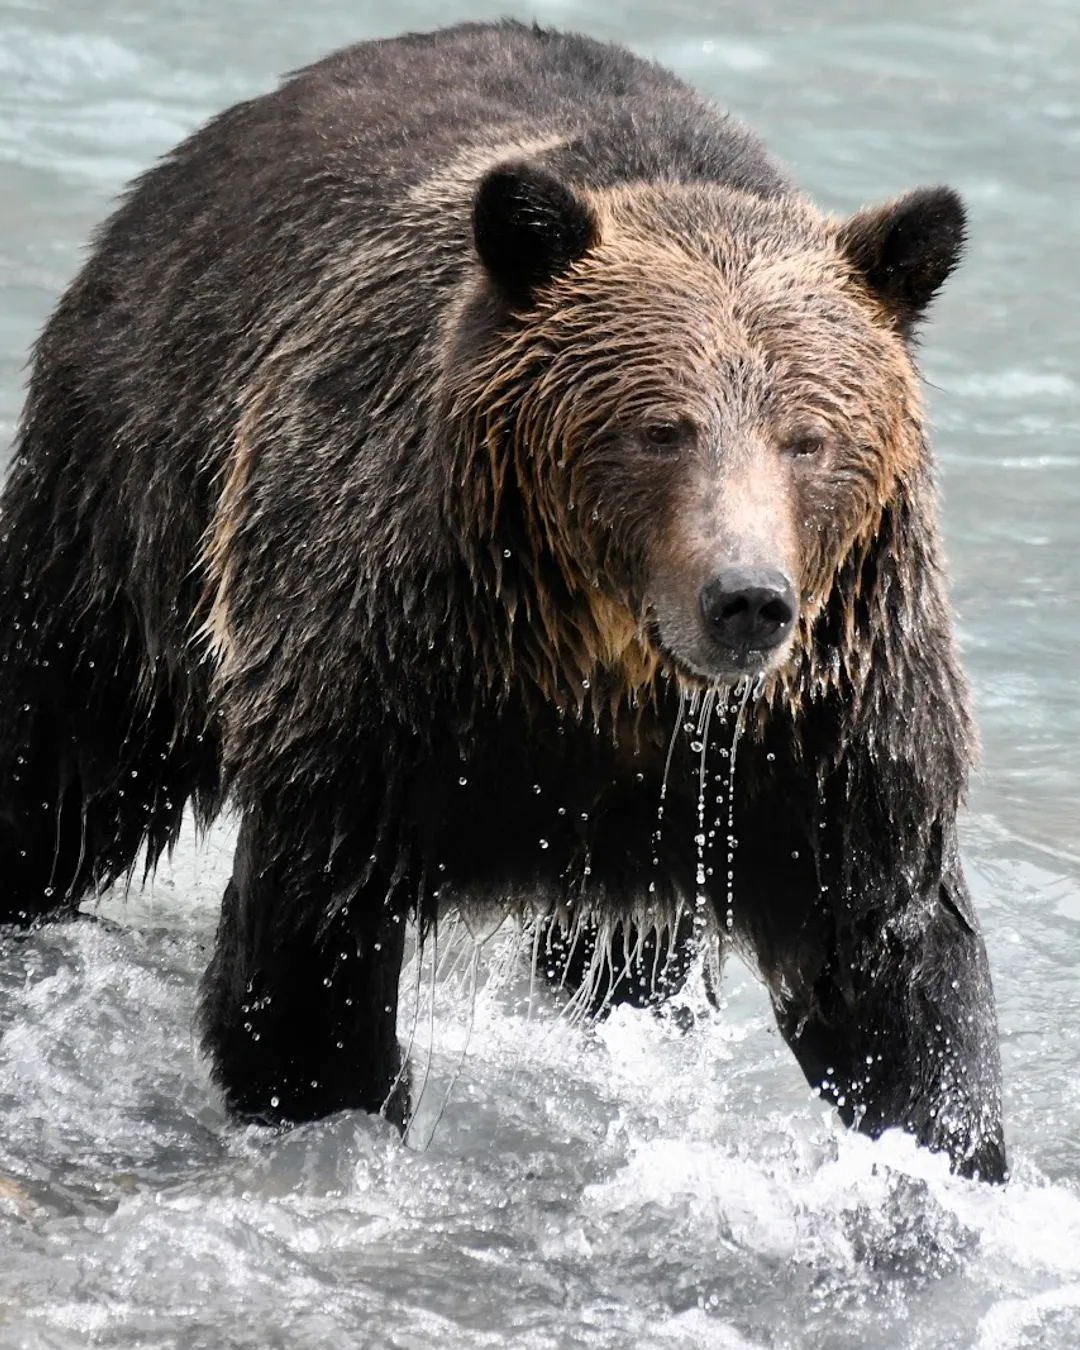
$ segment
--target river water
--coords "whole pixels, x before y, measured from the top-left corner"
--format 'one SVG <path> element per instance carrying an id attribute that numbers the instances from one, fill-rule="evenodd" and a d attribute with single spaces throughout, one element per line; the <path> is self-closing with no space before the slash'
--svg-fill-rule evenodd
<path id="1" fill-rule="evenodd" d="M 620 1011 L 599 1029 L 566 1023 L 492 938 L 477 983 L 469 946 L 449 947 L 434 981 L 414 963 L 405 974 L 416 1083 L 427 1082 L 408 1148 L 382 1123 L 349 1114 L 281 1136 L 230 1126 L 194 1048 L 191 1011 L 230 860 L 227 823 L 199 848 L 189 838 L 150 888 L 103 901 L 96 922 L 47 929 L 0 947 L 0 1347 L 555 1347 L 1070 1350 L 1080 1343 L 1080 721 L 1076 668 L 1080 649 L 1080 335 L 1077 270 L 1080 211 L 1080 16 L 1073 0 L 761 0 L 607 4 L 549 0 L 519 14 L 617 39 L 663 59 L 755 126 L 819 202 L 842 211 L 919 182 L 956 184 L 972 209 L 971 255 L 937 307 L 922 353 L 940 456 L 955 602 L 983 734 L 984 760 L 963 825 L 968 872 L 985 926 L 999 998 L 1012 1181 L 1001 1190 L 960 1183 L 901 1137 L 873 1143 L 846 1135 L 808 1091 L 774 1030 L 762 991 L 737 967 L 728 970 L 719 1014 L 692 987 L 680 1018 Z M 515 10 L 514 0 L 462 4 L 252 0 L 18 0 L 0 6 L 0 456 L 12 438 L 29 346 L 120 185 L 217 108 L 271 86 L 277 75 L 350 40 Z"/>

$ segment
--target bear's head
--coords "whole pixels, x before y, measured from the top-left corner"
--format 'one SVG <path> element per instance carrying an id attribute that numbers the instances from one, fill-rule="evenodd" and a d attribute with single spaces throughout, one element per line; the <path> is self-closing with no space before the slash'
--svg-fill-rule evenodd
<path id="1" fill-rule="evenodd" d="M 691 688 L 780 672 L 793 664 L 846 560 L 868 540 L 925 455 L 918 383 L 910 349 L 914 326 L 959 259 L 964 237 L 964 207 L 948 188 L 920 189 L 842 222 L 826 217 L 797 195 L 766 199 L 713 184 L 637 184 L 602 190 L 579 191 L 531 161 L 503 163 L 485 174 L 474 197 L 473 229 L 480 265 L 453 361 L 453 405 L 464 453 L 454 485 L 472 484 L 465 509 L 495 561 L 518 550 L 535 591 L 529 624 L 546 626 L 549 643 L 565 647 L 555 662 L 588 678 L 591 666 L 622 667 L 631 685 L 663 670 Z"/>

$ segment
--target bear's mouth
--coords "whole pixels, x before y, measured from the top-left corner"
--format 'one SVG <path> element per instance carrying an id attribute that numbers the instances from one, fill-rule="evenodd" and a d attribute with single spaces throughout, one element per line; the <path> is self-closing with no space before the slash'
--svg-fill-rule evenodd
<path id="1" fill-rule="evenodd" d="M 674 650 L 660 639 L 654 629 L 650 634 L 651 644 L 661 658 L 662 669 L 668 674 L 693 689 L 721 688 L 734 685 L 744 679 L 772 673 L 777 663 L 773 660 L 775 652 L 748 651 L 740 655 L 744 658 L 721 662 L 709 667 L 696 664 Z"/>
<path id="2" fill-rule="evenodd" d="M 727 649 L 716 648 L 691 655 L 677 649 L 664 639 L 657 621 L 654 616 L 647 627 L 650 644 L 660 657 L 662 670 L 691 689 L 723 688 L 733 686 L 745 679 L 771 675 L 784 663 L 790 654 L 791 642 L 766 650 L 751 648 Z"/>

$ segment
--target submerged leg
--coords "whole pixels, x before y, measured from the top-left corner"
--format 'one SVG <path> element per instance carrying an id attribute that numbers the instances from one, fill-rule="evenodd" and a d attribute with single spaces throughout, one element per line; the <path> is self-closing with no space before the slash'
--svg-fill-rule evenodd
<path id="1" fill-rule="evenodd" d="M 400 1125 L 408 1107 L 408 1088 L 396 1035 L 398 983 L 404 948 L 404 915 L 389 904 L 390 884 L 382 874 L 343 894 L 342 877 L 310 841 L 300 841 L 296 822 L 282 823 L 247 815 L 240 831 L 232 878 L 226 890 L 213 958 L 202 983 L 200 1017 L 204 1041 L 230 1110 L 244 1118 L 275 1124 L 315 1119 L 347 1107 L 385 1113 Z"/>
<path id="2" fill-rule="evenodd" d="M 996 1015 L 985 948 L 958 867 L 929 895 L 920 897 L 883 924 L 866 911 L 852 923 L 837 923 L 835 916 L 822 917 L 821 941 L 801 944 L 798 962 L 784 965 L 783 978 L 769 980 L 778 1024 L 811 1085 L 836 1105 L 845 1122 L 874 1137 L 894 1126 L 911 1132 L 923 1145 L 948 1154 L 957 1173 L 1001 1182 L 1006 1176 Z"/>

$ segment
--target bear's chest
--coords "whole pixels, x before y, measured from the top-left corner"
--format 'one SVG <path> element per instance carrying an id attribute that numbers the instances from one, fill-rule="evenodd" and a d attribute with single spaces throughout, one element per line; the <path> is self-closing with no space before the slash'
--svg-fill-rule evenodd
<path id="1" fill-rule="evenodd" d="M 420 764 L 412 782 L 409 815 L 430 888 L 439 890 L 442 899 L 475 900 L 525 909 L 568 898 L 610 902 L 628 910 L 685 899 L 700 889 L 699 872 L 714 884 L 718 868 L 726 874 L 733 832 L 743 834 L 742 845 L 776 825 L 763 818 L 761 795 L 773 773 L 769 752 L 744 737 L 732 768 L 732 729 L 716 720 L 707 742 L 676 720 L 640 722 L 620 736 L 577 719 L 505 716 L 493 719 L 468 745 L 443 750 Z"/>

